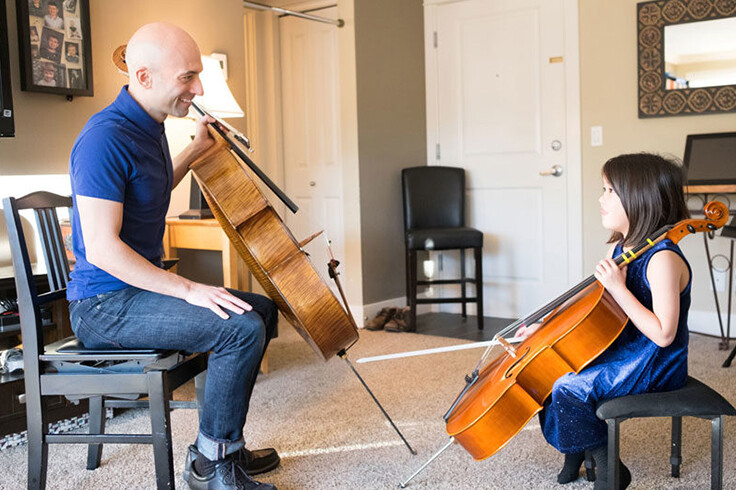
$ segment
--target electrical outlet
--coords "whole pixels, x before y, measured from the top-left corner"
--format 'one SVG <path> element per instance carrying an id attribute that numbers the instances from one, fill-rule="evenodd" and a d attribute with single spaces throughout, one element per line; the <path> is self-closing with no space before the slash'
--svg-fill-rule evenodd
<path id="1" fill-rule="evenodd" d="M 591 129 L 591 146 L 603 146 L 603 139 L 602 126 L 592 126 Z"/>

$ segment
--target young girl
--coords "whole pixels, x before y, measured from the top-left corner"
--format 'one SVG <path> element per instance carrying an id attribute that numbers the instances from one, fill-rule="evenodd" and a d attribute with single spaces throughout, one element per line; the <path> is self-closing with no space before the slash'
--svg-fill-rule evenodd
<path id="1" fill-rule="evenodd" d="M 623 155 L 610 159 L 602 168 L 603 192 L 600 200 L 602 225 L 612 232 L 609 243 L 613 243 L 609 256 L 597 265 L 594 275 L 628 316 L 629 320 L 622 333 L 608 349 L 578 374 L 570 373 L 557 380 L 540 416 L 542 431 L 547 441 L 565 455 L 564 466 L 558 476 L 558 483 L 568 483 L 577 479 L 585 451 L 591 451 L 598 467 L 595 489 L 607 489 L 607 425 L 595 415 L 596 405 L 601 401 L 632 394 L 673 390 L 683 386 L 687 378 L 688 312 L 690 304 L 691 270 L 679 247 L 669 240 L 663 240 L 621 270 L 612 259 L 639 244 L 664 225 L 673 224 L 689 217 L 683 194 L 682 171 L 677 165 L 657 155 L 642 153 Z M 620 463 L 621 489 L 628 487 L 632 475 L 624 464 Z"/>

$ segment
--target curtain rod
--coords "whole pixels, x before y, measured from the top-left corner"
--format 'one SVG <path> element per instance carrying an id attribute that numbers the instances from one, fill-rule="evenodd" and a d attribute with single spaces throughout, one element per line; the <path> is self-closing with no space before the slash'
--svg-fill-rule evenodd
<path id="1" fill-rule="evenodd" d="M 336 20 L 327 18 L 289 10 L 278 7 L 274 7 L 248 1 L 243 1 L 244 7 L 259 10 L 269 10 L 284 14 L 306 19 L 335 25 L 338 27 L 343 27 L 345 22 L 341 19 Z"/>

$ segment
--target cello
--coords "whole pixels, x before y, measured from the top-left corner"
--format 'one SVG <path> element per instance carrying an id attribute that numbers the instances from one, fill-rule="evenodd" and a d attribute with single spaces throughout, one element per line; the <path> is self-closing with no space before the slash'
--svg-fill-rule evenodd
<path id="1" fill-rule="evenodd" d="M 554 382 L 567 373 L 580 371 L 608 348 L 622 332 L 628 321 L 628 317 L 595 277 L 590 276 L 577 285 L 530 315 L 513 323 L 494 336 L 494 340 L 484 353 L 473 372 L 465 378 L 466 384 L 445 415 L 446 431 L 451 439 L 399 487 L 403 487 L 452 444 L 458 443 L 476 460 L 486 459 L 500 450 L 543 408 L 544 401 L 551 393 Z M 713 201 L 706 204 L 704 209 L 705 219 L 689 219 L 661 228 L 639 245 L 615 258 L 618 268 L 624 267 L 662 240 L 668 239 L 676 244 L 685 236 L 699 232 L 711 232 L 725 225 L 728 219 L 728 208 L 722 203 Z M 515 338 L 516 346 L 503 337 L 521 327 L 538 323 L 539 327 L 526 338 Z M 504 346 L 501 354 L 485 365 L 493 344 Z"/>
<path id="2" fill-rule="evenodd" d="M 336 355 L 345 361 L 412 454 L 417 453 L 410 445 L 348 358 L 347 350 L 359 340 L 358 328 L 350 310 L 339 280 L 338 263 L 330 251 L 331 259 L 328 264 L 328 274 L 335 282 L 342 298 L 342 304 L 316 270 L 303 247 L 322 233 L 316 233 L 301 242 L 297 241 L 256 183 L 254 177 L 260 180 L 294 213 L 299 209 L 258 167 L 247 155 L 243 147 L 252 152 L 250 140 L 230 125 L 210 113 L 200 104 L 193 100 L 192 107 L 201 115 L 210 117 L 216 122 L 208 124 L 208 130 L 215 143 L 189 166 L 213 214 L 244 262 L 282 314 L 321 358 L 325 361 Z M 126 76 L 125 44 L 115 50 L 112 56 L 114 65 Z"/>

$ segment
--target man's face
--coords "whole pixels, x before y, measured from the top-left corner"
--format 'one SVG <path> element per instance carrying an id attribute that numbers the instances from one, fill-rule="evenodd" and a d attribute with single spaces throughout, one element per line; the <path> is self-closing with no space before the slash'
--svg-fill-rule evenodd
<path id="1" fill-rule="evenodd" d="M 55 5 L 51 4 L 49 4 L 47 8 L 48 10 L 49 15 L 53 18 L 57 18 L 56 17 L 58 14 L 58 9 Z"/>
<path id="2" fill-rule="evenodd" d="M 158 105 L 157 110 L 178 117 L 184 117 L 188 112 L 195 95 L 203 95 L 203 90 L 199 75 L 202 70 L 202 65 L 199 51 L 185 49 L 172 56 L 164 57 L 160 67 L 152 72 L 153 76 L 153 99 Z"/>
<path id="3" fill-rule="evenodd" d="M 48 42 L 48 47 L 50 51 L 56 51 L 59 45 L 59 42 L 57 38 L 52 36 L 53 37 L 49 37 Z"/>

